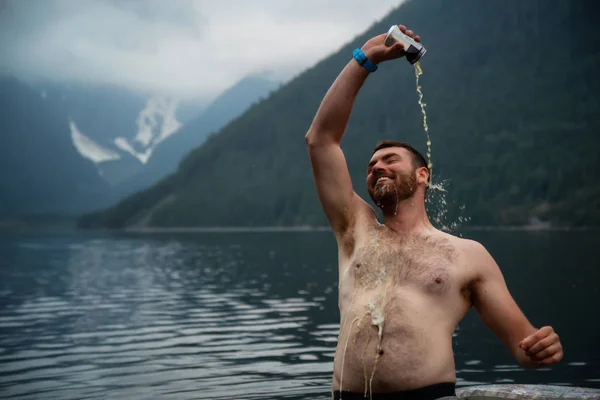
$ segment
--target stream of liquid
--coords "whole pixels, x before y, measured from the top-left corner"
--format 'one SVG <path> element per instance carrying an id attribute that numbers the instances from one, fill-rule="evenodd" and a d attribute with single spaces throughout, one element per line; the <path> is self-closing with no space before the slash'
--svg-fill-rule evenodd
<path id="1" fill-rule="evenodd" d="M 423 120 L 423 127 L 426 135 L 427 157 L 428 167 L 430 172 L 429 183 L 428 182 L 429 192 L 425 201 L 430 205 L 430 213 L 433 220 L 438 227 L 443 230 L 448 232 L 455 231 L 463 223 L 469 221 L 468 217 L 459 216 L 453 221 L 449 220 L 448 215 L 448 206 L 446 198 L 447 191 L 446 187 L 448 183 L 444 181 L 433 183 L 433 169 L 431 145 L 432 144 L 428 128 L 426 110 L 426 103 L 423 102 L 423 94 L 421 85 L 419 83 L 419 77 L 424 74 L 419 61 L 414 64 L 415 70 L 416 86 L 416 90 L 418 94 L 418 103 L 421 109 Z M 459 207 L 461 211 L 464 210 L 464 205 Z"/>
<path id="2" fill-rule="evenodd" d="M 415 64 L 416 89 L 419 96 L 418 99 L 418 104 L 420 105 L 423 118 L 423 124 L 424 130 L 426 134 L 427 155 L 428 167 L 430 171 L 430 179 L 429 177 L 430 185 L 432 182 L 432 170 L 433 164 L 431 160 L 431 141 L 428 130 L 426 111 L 425 109 L 426 105 L 423 101 L 423 95 L 421 86 L 419 84 L 419 76 L 423 74 L 423 71 L 418 60 Z"/>

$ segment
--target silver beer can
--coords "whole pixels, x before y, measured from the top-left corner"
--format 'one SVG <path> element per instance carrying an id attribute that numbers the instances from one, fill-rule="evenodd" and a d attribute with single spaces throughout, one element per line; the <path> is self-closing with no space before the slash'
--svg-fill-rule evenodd
<path id="1" fill-rule="evenodd" d="M 423 45 L 406 35 L 399 29 L 398 25 L 393 25 L 388 31 L 384 42 L 386 46 L 391 46 L 397 42 L 401 42 L 403 44 L 406 58 L 409 63 L 414 64 L 425 54 L 427 50 L 423 46 Z"/>

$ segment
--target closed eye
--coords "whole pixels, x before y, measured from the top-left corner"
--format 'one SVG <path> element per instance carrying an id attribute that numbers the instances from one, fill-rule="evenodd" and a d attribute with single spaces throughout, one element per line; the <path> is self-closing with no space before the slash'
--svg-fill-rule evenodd
<path id="1" fill-rule="evenodd" d="M 381 159 L 387 164 L 391 164 L 395 162 L 401 161 L 401 156 L 397 154 L 388 154 L 382 157 Z M 367 170 L 367 174 L 371 173 L 373 167 L 377 162 L 377 160 L 371 160 L 373 161 L 369 162 Z"/>

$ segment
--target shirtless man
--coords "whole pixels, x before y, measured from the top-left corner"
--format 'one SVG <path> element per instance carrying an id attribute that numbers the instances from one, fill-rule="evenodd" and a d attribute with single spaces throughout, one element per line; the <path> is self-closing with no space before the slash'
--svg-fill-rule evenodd
<path id="1" fill-rule="evenodd" d="M 373 208 L 355 193 L 340 144 L 355 98 L 370 72 L 352 57 L 325 96 L 305 138 L 307 143 L 318 196 L 338 243 L 340 331 L 335 357 L 332 389 L 334 398 L 347 400 L 367 398 L 433 399 L 454 396 L 456 379 L 451 338 L 458 323 L 473 305 L 484 322 L 499 338 L 519 364 L 529 369 L 560 362 L 563 352 L 559 337 L 550 326 L 535 329 L 525 317 L 509 293 L 500 269 L 485 248 L 477 242 L 456 237 L 434 228 L 427 217 L 424 202 L 430 172 L 424 158 L 408 144 L 384 141 L 375 148 L 367 168 L 366 184 L 372 200 L 382 211 L 384 223 L 380 223 Z M 373 64 L 403 57 L 403 45 L 385 46 L 383 33 L 367 41 L 361 49 Z M 420 41 L 410 30 L 400 25 L 402 31 Z"/>

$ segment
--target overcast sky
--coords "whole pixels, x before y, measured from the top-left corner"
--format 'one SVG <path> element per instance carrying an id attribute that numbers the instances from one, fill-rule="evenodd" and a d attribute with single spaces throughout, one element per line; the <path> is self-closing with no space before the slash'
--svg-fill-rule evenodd
<path id="1" fill-rule="evenodd" d="M 270 70 L 275 79 L 286 80 L 323 58 L 360 33 L 404 0 L 135 0 L 0 0 L 0 69 L 29 78 L 116 84 L 147 92 L 192 97 L 212 97 L 245 75 Z"/>

